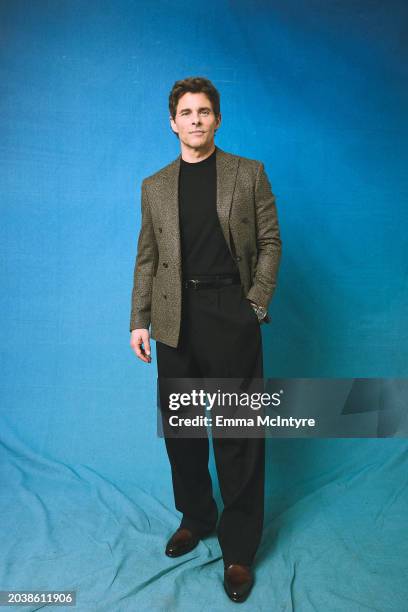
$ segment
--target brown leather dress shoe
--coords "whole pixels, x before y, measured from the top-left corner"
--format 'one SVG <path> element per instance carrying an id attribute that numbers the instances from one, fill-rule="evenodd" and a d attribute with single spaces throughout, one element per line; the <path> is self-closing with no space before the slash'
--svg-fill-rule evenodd
<path id="1" fill-rule="evenodd" d="M 192 533 L 189 529 L 185 528 L 178 528 L 174 534 L 171 537 L 167 543 L 165 551 L 165 554 L 170 557 L 177 557 L 187 553 L 193 549 L 199 544 L 200 538 Z"/>
<path id="2" fill-rule="evenodd" d="M 227 594 L 232 601 L 237 602 L 242 602 L 246 600 L 254 583 L 254 579 L 250 567 L 246 565 L 235 564 L 231 564 L 227 567 L 224 567 L 224 587 Z"/>

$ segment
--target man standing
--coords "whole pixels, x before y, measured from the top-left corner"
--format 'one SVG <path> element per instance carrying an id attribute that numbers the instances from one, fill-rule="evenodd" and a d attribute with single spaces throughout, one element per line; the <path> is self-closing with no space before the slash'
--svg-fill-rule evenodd
<path id="1" fill-rule="evenodd" d="M 170 125 L 180 142 L 181 153 L 176 160 L 142 181 L 142 222 L 137 246 L 130 318 L 131 346 L 139 358 L 148 364 L 151 360 L 150 337 L 156 340 L 158 379 L 214 377 L 218 378 L 263 377 L 262 337 L 259 325 L 270 321 L 267 309 L 275 289 L 281 253 L 281 242 L 274 196 L 262 162 L 225 152 L 214 144 L 214 136 L 221 122 L 219 93 L 209 80 L 198 76 L 176 81 L 169 95 Z M 224 588 L 233 602 L 246 599 L 254 583 L 252 566 L 263 529 L 265 438 L 213 438 L 215 461 L 224 507 L 218 524 L 218 510 L 212 492 L 212 483 L 208 468 L 209 438 L 179 438 L 165 436 L 165 442 L 171 468 L 175 505 L 182 514 L 180 526 L 168 541 L 165 553 L 174 558 L 192 550 L 201 539 L 216 529 L 224 560 Z"/>

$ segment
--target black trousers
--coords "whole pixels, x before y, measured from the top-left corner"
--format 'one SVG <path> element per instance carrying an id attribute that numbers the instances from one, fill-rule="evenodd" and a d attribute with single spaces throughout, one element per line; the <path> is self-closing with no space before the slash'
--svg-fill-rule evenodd
<path id="1" fill-rule="evenodd" d="M 216 378 L 263 377 L 262 339 L 259 322 L 240 284 L 203 289 L 183 289 L 182 304 L 182 320 L 179 344 L 174 348 L 157 341 L 156 348 L 159 383 L 160 389 L 160 378 Z M 213 436 L 212 440 L 219 485 L 224 506 L 217 529 L 217 534 L 225 564 L 236 563 L 251 565 L 261 540 L 264 512 L 265 438 L 217 438 Z M 213 496 L 211 479 L 208 467 L 209 453 L 209 441 L 207 436 L 203 438 L 184 438 L 164 437 L 171 468 L 175 506 L 182 514 L 181 525 L 202 536 L 216 528 L 218 512 Z"/>

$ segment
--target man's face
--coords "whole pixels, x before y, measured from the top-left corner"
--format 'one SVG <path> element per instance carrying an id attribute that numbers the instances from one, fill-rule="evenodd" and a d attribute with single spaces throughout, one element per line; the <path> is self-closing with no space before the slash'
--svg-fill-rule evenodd
<path id="1" fill-rule="evenodd" d="M 216 119 L 210 100 L 204 93 L 194 93 L 188 92 L 179 98 L 175 120 L 170 117 L 171 127 L 179 136 L 181 143 L 188 147 L 206 150 L 213 144 L 215 131 L 219 127 L 221 120 L 221 115 Z"/>

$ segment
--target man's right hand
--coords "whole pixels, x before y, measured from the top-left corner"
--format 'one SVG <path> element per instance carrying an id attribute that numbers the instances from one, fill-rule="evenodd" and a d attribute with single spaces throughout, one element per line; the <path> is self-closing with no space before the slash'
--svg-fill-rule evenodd
<path id="1" fill-rule="evenodd" d="M 144 362 L 148 363 L 152 362 L 151 361 L 150 338 L 148 329 L 141 328 L 139 329 L 132 330 L 131 334 L 130 345 L 136 356 Z"/>

